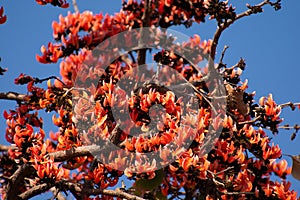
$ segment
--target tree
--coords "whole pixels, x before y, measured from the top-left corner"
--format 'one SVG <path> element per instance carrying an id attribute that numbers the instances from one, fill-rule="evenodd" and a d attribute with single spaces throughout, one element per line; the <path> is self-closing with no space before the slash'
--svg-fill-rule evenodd
<path id="1" fill-rule="evenodd" d="M 60 18 L 59 22 L 53 22 L 53 34 L 55 42 L 41 48 L 42 54 L 37 56 L 38 63 L 55 63 L 60 61 L 60 78 L 53 76 L 43 79 L 22 74 L 14 80 L 16 84 L 27 85 L 27 94 L 21 94 L 13 92 L 0 93 L 0 99 L 16 100 L 16 109 L 4 112 L 4 116 L 7 121 L 6 139 L 12 146 L 1 146 L 2 194 L 4 199 L 27 199 L 49 190 L 58 198 L 64 198 L 64 192 L 70 192 L 76 199 L 102 199 L 115 197 L 133 199 L 163 199 L 167 198 L 206 199 L 296 199 L 296 192 L 290 189 L 290 183 L 285 180 L 287 175 L 292 173 L 285 160 L 277 161 L 283 155 L 278 145 L 272 145 L 266 130 L 277 133 L 279 128 L 292 128 L 288 126 L 279 126 L 281 122 L 280 111 L 286 107 L 296 108 L 299 104 L 288 103 L 277 105 L 271 96 L 260 98 L 258 105 L 253 102 L 255 94 L 247 91 L 247 81 L 242 82 L 240 76 L 246 65 L 243 59 L 239 60 L 236 65 L 229 67 L 223 61 L 226 51 L 226 46 L 221 54 L 219 62 L 215 62 L 216 50 L 221 34 L 234 23 L 243 17 L 262 12 L 263 6 L 271 6 L 276 10 L 280 9 L 280 1 L 273 2 L 266 0 L 256 5 L 247 5 L 248 9 L 240 14 L 236 13 L 234 8 L 226 2 L 216 0 L 202 1 L 123 1 L 121 12 L 113 16 L 98 14 L 94 15 L 90 12 L 79 13 L 74 0 L 76 12 Z M 178 45 L 175 37 L 168 35 L 168 28 L 177 25 L 182 25 L 188 28 L 205 22 L 207 16 L 216 21 L 218 26 L 212 40 L 203 42 L 197 34 Z M 47 126 L 38 115 L 42 111 L 54 113 L 53 122 L 59 129 L 57 133 L 45 133 L 42 127 Z M 111 188 L 119 182 L 121 177 L 126 177 L 134 182 L 132 187 Z M 37 3 L 64 7 L 69 5 L 64 1 L 49 1 L 37 1 Z M 155 160 L 148 160 L 142 154 L 156 152 Z M 157 65 L 152 69 L 144 65 L 152 58 Z M 165 114 L 150 108 L 163 105 Z M 273 181 L 272 174 L 280 178 L 280 182 Z M 195 65 L 206 61 L 206 65 L 201 68 Z M 37 85 L 47 81 L 47 88 Z M 135 45 L 140 45 L 144 48 L 132 50 Z M 159 127 L 151 127 L 152 120 Z M 3 16 L 1 22 L 5 23 L 7 17 Z M 183 145 L 189 146 L 181 152 Z M 134 135 L 128 134 L 133 129 Z M 296 132 L 300 127 L 294 126 Z M 0 68 L 3 74 L 6 69 Z M 129 157 L 134 154 L 133 160 Z"/>

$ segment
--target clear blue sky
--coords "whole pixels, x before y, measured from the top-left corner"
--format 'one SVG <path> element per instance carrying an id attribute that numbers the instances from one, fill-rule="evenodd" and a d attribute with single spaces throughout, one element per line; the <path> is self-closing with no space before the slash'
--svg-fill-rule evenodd
<path id="1" fill-rule="evenodd" d="M 218 50 L 219 55 L 224 45 L 230 46 L 225 56 L 225 61 L 229 66 L 235 64 L 241 56 L 246 59 L 247 67 L 242 78 L 249 79 L 249 87 L 248 91 L 256 91 L 256 101 L 261 96 L 266 96 L 273 92 L 273 96 L 277 103 L 282 103 L 290 101 L 296 102 L 300 102 L 300 86 L 299 82 L 300 68 L 299 60 L 300 56 L 300 25 L 299 16 L 300 0 L 283 1 L 281 10 L 276 12 L 267 6 L 264 13 L 245 18 L 237 22 L 231 27 L 225 31 L 221 38 Z M 20 73 L 24 73 L 38 77 L 46 77 L 50 75 L 59 75 L 59 64 L 45 65 L 39 64 L 35 59 L 35 55 L 40 53 L 40 47 L 52 40 L 52 30 L 51 25 L 53 20 L 58 20 L 58 14 L 66 15 L 68 11 L 73 11 L 73 7 L 66 9 L 57 8 L 49 5 L 45 6 L 40 6 L 33 1 L 0 0 L 0 6 L 3 6 L 8 19 L 4 25 L 0 25 L 0 56 L 2 59 L 0 66 L 10 69 L 5 75 L 0 77 L 0 91 L 15 91 L 24 92 L 26 88 L 14 85 L 14 80 Z M 96 13 L 103 12 L 112 14 L 120 10 L 121 4 L 121 0 L 100 1 L 92 0 L 87 1 L 77 0 L 80 11 L 90 10 Z M 293 142 L 289 139 L 292 131 L 280 131 L 278 135 L 273 137 L 273 141 L 279 144 L 284 153 L 293 154 L 300 154 L 300 136 L 299 134 Z M 207 21 L 208 23 L 193 27 L 187 30 L 175 28 L 182 31 L 188 35 L 199 34 L 203 40 L 212 38 L 215 28 L 215 23 L 211 21 Z M 287 123 L 293 125 L 297 123 L 300 124 L 300 111 L 290 111 L 288 107 L 283 113 L 284 120 L 283 124 Z M 246 10 L 245 3 L 253 4 L 259 2 L 256 0 L 231 0 L 232 4 L 236 6 L 238 11 Z M 0 113 L 2 114 L 4 109 L 14 108 L 16 102 L 0 101 Z M 3 117 L 0 117 L 0 142 L 4 143 L 5 123 Z M 288 177 L 296 191 L 300 192 L 300 183 L 291 177 Z M 51 121 L 49 116 L 45 115 L 44 121 Z M 56 128 L 44 126 L 47 131 Z M 291 163 L 290 159 L 286 158 L 290 165 Z"/>

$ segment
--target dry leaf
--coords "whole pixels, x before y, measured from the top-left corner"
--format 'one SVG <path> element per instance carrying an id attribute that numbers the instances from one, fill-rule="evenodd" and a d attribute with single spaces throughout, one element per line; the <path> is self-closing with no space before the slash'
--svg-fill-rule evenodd
<path id="1" fill-rule="evenodd" d="M 243 116 L 247 116 L 248 115 L 250 110 L 249 105 L 244 102 L 243 99 L 244 91 L 240 90 L 237 90 L 233 88 L 230 84 L 226 84 L 225 86 L 228 96 L 228 106 L 234 109 L 237 109 L 239 113 L 243 115 Z"/>
<path id="2" fill-rule="evenodd" d="M 293 162 L 292 167 L 292 175 L 295 179 L 300 180 L 300 155 L 296 156 L 291 155 L 287 154 L 283 154 L 290 157 L 291 157 Z"/>

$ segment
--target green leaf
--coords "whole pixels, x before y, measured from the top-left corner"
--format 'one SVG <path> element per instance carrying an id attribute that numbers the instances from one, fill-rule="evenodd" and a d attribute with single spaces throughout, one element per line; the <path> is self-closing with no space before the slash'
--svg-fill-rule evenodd
<path id="1" fill-rule="evenodd" d="M 164 196 L 161 191 L 157 191 L 159 192 L 156 192 L 155 199 L 158 200 L 167 200 L 167 196 Z"/>
<path id="2" fill-rule="evenodd" d="M 161 169 L 156 171 L 155 172 L 156 176 L 152 179 L 140 179 L 135 182 L 135 186 L 134 187 L 136 188 L 136 192 L 145 191 L 151 191 L 158 187 L 162 182 L 163 180 L 164 174 L 163 169 Z"/>

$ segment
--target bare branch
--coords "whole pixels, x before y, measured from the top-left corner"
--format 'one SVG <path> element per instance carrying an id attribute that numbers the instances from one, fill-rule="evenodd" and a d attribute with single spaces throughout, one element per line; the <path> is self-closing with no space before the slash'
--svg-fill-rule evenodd
<path id="1" fill-rule="evenodd" d="M 8 151 L 10 149 L 15 150 L 19 149 L 15 146 L 11 146 L 5 145 L 0 144 L 0 152 Z"/>
<path id="2" fill-rule="evenodd" d="M 296 131 L 300 130 L 300 125 L 297 125 L 297 124 L 293 126 L 291 126 L 287 124 L 286 125 L 280 126 L 279 125 L 278 129 L 283 129 L 288 130 L 295 129 Z"/>
<path id="3" fill-rule="evenodd" d="M 25 192 L 19 195 L 20 198 L 23 199 L 28 199 L 35 196 L 45 192 L 49 190 L 52 186 L 52 185 L 48 183 L 45 183 L 38 185 L 31 188 Z"/>
<path id="4" fill-rule="evenodd" d="M 233 165 L 232 167 L 229 167 L 216 173 L 215 172 L 215 176 L 219 175 L 219 174 L 223 173 L 232 169 L 234 169 Z"/>
<path id="5" fill-rule="evenodd" d="M 68 150 L 64 150 L 51 153 L 50 153 L 47 155 L 51 157 L 53 156 L 55 161 L 58 162 L 66 161 L 67 160 L 75 157 L 84 156 L 88 156 L 93 154 L 93 155 L 97 153 L 98 152 L 100 152 L 103 148 L 97 145 L 91 145 L 87 146 L 83 146 L 74 148 Z"/>
<path id="6" fill-rule="evenodd" d="M 127 193 L 121 189 L 117 188 L 116 189 L 116 190 L 98 189 L 89 189 L 82 191 L 82 188 L 77 184 L 71 183 L 69 182 L 64 184 L 69 190 L 72 190 L 76 192 L 77 193 L 81 193 L 89 195 L 97 195 L 101 194 L 115 197 L 124 198 L 130 200 L 143 200 L 145 199 L 131 194 Z"/>
<path id="7" fill-rule="evenodd" d="M 27 175 L 29 175 L 35 171 L 34 168 L 29 165 L 25 164 L 21 166 L 15 171 L 15 173 L 9 178 L 9 182 L 6 189 L 6 199 L 9 200 L 13 200 L 18 199 L 17 197 L 17 193 L 16 191 L 19 187 L 22 182 Z"/>
<path id="8" fill-rule="evenodd" d="M 253 195 L 256 193 L 252 192 L 225 192 L 219 191 L 223 194 L 228 195 L 243 195 L 244 194 L 249 195 Z"/>
<path id="9" fill-rule="evenodd" d="M 92 189 L 87 191 L 88 194 L 102 194 L 116 197 L 123 198 L 130 200 L 144 200 L 144 198 L 139 197 L 125 192 L 118 188 L 115 190 L 111 190 L 103 189 L 105 190 L 97 189 Z"/>
<path id="10" fill-rule="evenodd" d="M 75 12 L 78 13 L 79 13 L 78 5 L 77 4 L 76 0 L 72 0 L 73 7 Z"/>
<path id="11" fill-rule="evenodd" d="M 0 99 L 7 100 L 23 101 L 25 101 L 27 96 L 28 95 L 22 94 L 21 94 L 14 92 L 0 92 Z"/>
<path id="12" fill-rule="evenodd" d="M 55 200 L 53 199 L 62 200 L 66 200 L 66 198 L 58 188 L 54 187 L 53 186 L 50 190 L 53 194 L 53 195 L 52 199 Z"/>
<path id="13" fill-rule="evenodd" d="M 149 27 L 150 25 L 151 7 L 151 0 L 145 0 L 144 3 L 144 12 L 142 16 L 142 28 Z M 145 64 L 146 58 L 146 49 L 141 49 L 138 51 L 138 55 L 137 59 L 138 65 L 142 65 Z M 145 34 L 143 34 L 143 29 L 141 29 L 141 34 L 140 36 L 141 38 L 139 42 L 141 42 L 142 41 Z"/>
<path id="14" fill-rule="evenodd" d="M 237 124 L 242 125 L 247 124 L 251 124 L 259 120 L 260 119 L 260 115 L 259 117 L 257 117 L 251 120 L 240 122 Z"/>
<path id="15" fill-rule="evenodd" d="M 290 107 L 293 111 L 297 106 L 300 106 L 300 103 L 287 102 L 287 103 L 280 104 L 279 106 L 282 108 Z"/>
<path id="16" fill-rule="evenodd" d="M 252 6 L 247 10 L 242 13 L 238 14 L 233 20 L 229 20 L 218 26 L 218 27 L 214 35 L 212 44 L 211 49 L 210 56 L 212 61 L 215 59 L 216 49 L 221 35 L 224 30 L 225 30 L 236 21 L 246 16 L 249 16 L 253 14 L 257 13 L 258 8 L 262 8 L 265 5 L 270 4 L 270 1 L 268 0 L 264 0 L 264 1 L 254 6 Z"/>
<path id="17" fill-rule="evenodd" d="M 116 190 L 98 189 L 92 189 L 81 187 L 82 185 L 67 182 L 63 183 L 59 183 L 61 184 L 67 189 L 71 191 L 73 195 L 77 198 L 81 198 L 82 196 L 78 195 L 80 194 L 89 195 L 97 195 L 101 194 L 115 197 L 124 198 L 130 200 L 144 200 L 143 198 L 130 194 L 126 192 L 119 188 L 114 189 Z M 23 193 L 19 195 L 20 200 L 21 199 L 28 199 L 35 196 L 45 192 L 52 188 L 56 184 L 42 183 L 42 184 L 35 186 Z"/>
<path id="18" fill-rule="evenodd" d="M 106 141 L 102 143 L 104 144 L 97 145 L 93 145 L 83 146 L 72 148 L 71 149 L 58 151 L 47 154 L 46 156 L 53 157 L 56 163 L 57 162 L 62 162 L 70 159 L 76 157 L 84 156 L 97 155 L 103 151 L 104 150 L 107 152 L 111 151 L 116 150 L 116 148 L 113 144 L 112 141 Z"/>
<path id="19" fill-rule="evenodd" d="M 223 59 L 226 51 L 229 47 L 230 46 L 225 45 L 223 49 L 221 57 L 219 63 L 223 63 Z"/>

